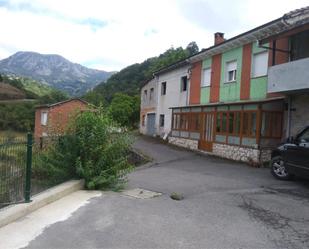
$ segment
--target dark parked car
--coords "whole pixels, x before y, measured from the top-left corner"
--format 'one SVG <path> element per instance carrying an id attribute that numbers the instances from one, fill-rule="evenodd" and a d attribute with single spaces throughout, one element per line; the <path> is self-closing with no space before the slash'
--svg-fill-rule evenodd
<path id="1" fill-rule="evenodd" d="M 309 126 L 308 126 L 300 132 L 295 138 L 289 139 L 289 141 L 281 145 L 275 150 L 272 152 L 271 161 L 271 171 L 272 175 L 279 179 L 283 180 L 287 180 L 291 179 L 294 175 L 302 177 L 309 178 Z"/>

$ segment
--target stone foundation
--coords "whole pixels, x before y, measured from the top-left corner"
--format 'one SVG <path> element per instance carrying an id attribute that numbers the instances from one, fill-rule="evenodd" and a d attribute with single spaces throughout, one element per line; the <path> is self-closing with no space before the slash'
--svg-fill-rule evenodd
<path id="1" fill-rule="evenodd" d="M 193 150 L 198 150 L 198 140 L 187 139 L 183 138 L 175 137 L 169 137 L 169 143 L 174 144 L 174 145 L 186 148 Z"/>
<path id="2" fill-rule="evenodd" d="M 271 159 L 271 154 L 272 150 L 270 149 L 263 149 L 262 148 L 261 153 L 260 159 L 262 163 L 267 162 L 269 162 Z"/>
<path id="3" fill-rule="evenodd" d="M 236 146 L 231 145 L 214 143 L 213 146 L 213 154 L 217 156 L 237 161 L 240 161 L 250 163 L 259 163 L 259 157 L 260 151 L 257 149 L 244 147 Z"/>
<path id="4" fill-rule="evenodd" d="M 248 147 L 244 147 L 233 145 L 213 143 L 213 150 L 211 153 L 207 152 L 209 154 L 228 159 L 236 161 L 239 161 L 251 164 L 256 166 L 262 163 L 270 161 L 271 157 L 271 149 L 263 149 L 261 150 L 253 148 Z M 169 137 L 169 143 L 182 147 L 187 148 L 193 150 L 200 151 L 198 147 L 198 140 L 195 140 L 177 137 Z"/>

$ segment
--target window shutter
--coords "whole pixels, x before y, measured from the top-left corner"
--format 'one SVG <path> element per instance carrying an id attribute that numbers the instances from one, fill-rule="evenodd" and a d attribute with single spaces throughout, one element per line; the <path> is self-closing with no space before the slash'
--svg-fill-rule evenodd
<path id="1" fill-rule="evenodd" d="M 203 70 L 203 76 L 202 87 L 209 86 L 210 86 L 211 76 L 211 68 L 207 68 Z"/>
<path id="2" fill-rule="evenodd" d="M 267 75 L 268 63 L 268 52 L 266 51 L 261 53 L 256 54 L 253 56 L 252 71 L 252 76 L 255 77 Z"/>
<path id="3" fill-rule="evenodd" d="M 236 70 L 237 68 L 237 61 L 230 61 L 232 62 L 228 62 L 227 65 L 227 72 Z"/>

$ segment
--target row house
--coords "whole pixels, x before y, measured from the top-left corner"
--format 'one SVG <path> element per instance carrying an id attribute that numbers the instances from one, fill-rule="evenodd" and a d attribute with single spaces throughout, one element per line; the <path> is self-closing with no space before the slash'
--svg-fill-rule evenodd
<path id="1" fill-rule="evenodd" d="M 183 105 L 176 101 L 168 104 L 172 114 L 170 130 L 166 130 L 169 135 L 169 142 L 178 145 L 239 161 L 243 161 L 257 164 L 269 160 L 270 152 L 276 145 L 286 138 L 294 135 L 302 127 L 309 124 L 307 108 L 309 103 L 308 88 L 309 90 L 308 71 L 309 61 L 308 57 L 309 47 L 308 33 L 309 27 L 309 8 L 304 8 L 286 14 L 282 17 L 239 35 L 230 39 L 226 40 L 223 33 L 215 33 L 215 45 L 203 50 L 199 53 L 188 58 L 183 62 L 189 64 L 187 91 L 188 96 L 187 103 Z M 161 82 L 159 78 L 155 85 L 159 88 Z M 160 97 L 155 107 L 158 113 Z M 174 69 L 168 73 L 172 75 L 176 69 Z M 168 97 L 174 99 L 173 94 Z M 180 83 L 178 78 L 178 88 Z"/>
<path id="2" fill-rule="evenodd" d="M 140 132 L 147 135 L 165 137 L 171 132 L 172 120 L 172 109 L 169 107 L 176 106 L 183 106 L 189 104 L 189 79 L 188 81 L 190 65 L 185 59 L 153 73 L 153 78 L 146 82 L 141 89 L 141 93 Z"/>

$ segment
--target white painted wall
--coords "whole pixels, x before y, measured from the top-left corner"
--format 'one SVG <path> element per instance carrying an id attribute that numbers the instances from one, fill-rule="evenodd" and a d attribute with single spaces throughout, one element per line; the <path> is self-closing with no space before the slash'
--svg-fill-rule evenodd
<path id="1" fill-rule="evenodd" d="M 156 125 L 157 135 L 163 136 L 165 133 L 169 133 L 171 131 L 172 115 L 172 111 L 169 107 L 184 106 L 189 105 L 189 99 L 190 81 L 188 77 L 187 91 L 181 92 L 181 77 L 188 76 L 189 65 L 158 75 L 156 78 L 157 82 L 157 89 L 158 95 L 157 106 Z M 159 120 L 160 114 L 165 114 L 165 122 L 164 127 L 159 127 Z M 166 95 L 161 95 L 161 83 L 166 81 Z"/>

